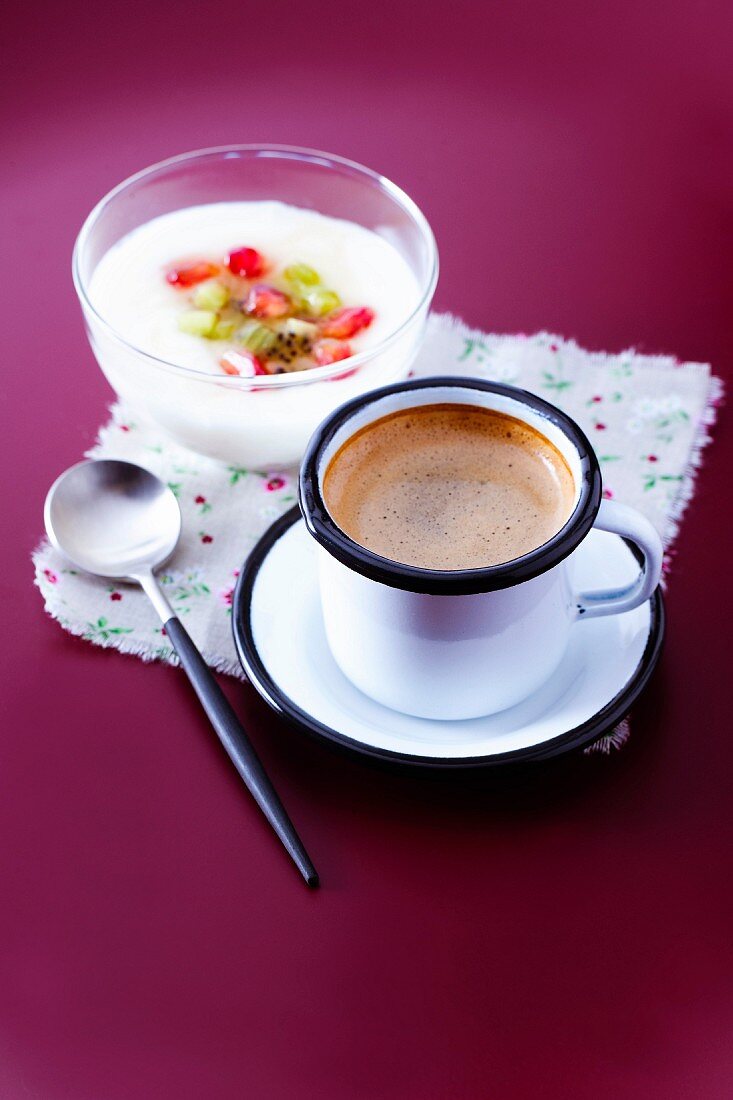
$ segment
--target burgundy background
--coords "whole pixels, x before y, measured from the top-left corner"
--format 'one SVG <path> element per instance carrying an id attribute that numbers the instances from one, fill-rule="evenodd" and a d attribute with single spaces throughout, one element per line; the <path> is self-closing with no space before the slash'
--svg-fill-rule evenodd
<path id="1" fill-rule="evenodd" d="M 282 141 L 327 148 L 381 169 L 415 196 L 435 228 L 443 264 L 436 305 L 494 331 L 552 329 L 596 348 L 638 347 L 711 362 L 730 377 L 733 78 L 728 0 L 645 3 L 410 4 L 392 0 L 220 5 L 162 2 L 92 5 L 72 0 L 61 5 L 12 3 L 3 16 L 3 205 L 11 230 L 3 251 L 2 367 L 3 671 L 0 770 L 0 1097 L 54 1100 L 233 1098 L 723 1097 L 733 1090 L 731 904 L 730 576 L 727 531 L 733 439 L 724 413 L 681 536 L 668 601 L 670 630 L 663 666 L 637 712 L 633 742 L 611 760 L 583 759 L 518 778 L 397 776 L 335 754 L 282 727 L 248 686 L 226 683 L 323 874 L 319 893 L 305 891 L 238 782 L 178 672 L 102 651 L 67 636 L 43 614 L 29 565 L 47 485 L 90 444 L 111 395 L 86 344 L 68 270 L 73 238 L 88 208 L 123 176 L 171 153 L 231 141 Z"/>

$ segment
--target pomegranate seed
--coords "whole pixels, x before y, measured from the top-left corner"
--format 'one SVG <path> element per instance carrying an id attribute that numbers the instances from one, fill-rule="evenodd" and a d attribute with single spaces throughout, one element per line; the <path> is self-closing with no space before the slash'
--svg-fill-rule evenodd
<path id="1" fill-rule="evenodd" d="M 229 351 L 220 359 L 220 365 L 225 374 L 232 376 L 239 376 L 247 378 L 264 375 L 269 373 L 260 359 L 245 348 L 240 351 Z"/>
<path id="2" fill-rule="evenodd" d="M 350 346 L 344 341 L 328 338 L 317 341 L 313 346 L 313 355 L 319 365 L 323 366 L 338 362 L 349 357 L 353 354 Z"/>
<path id="3" fill-rule="evenodd" d="M 245 303 L 245 311 L 250 315 L 262 318 L 272 318 L 286 316 L 291 308 L 291 301 L 287 295 L 273 287 L 265 284 L 256 284 L 250 290 Z"/>
<path id="4" fill-rule="evenodd" d="M 347 307 L 337 311 L 330 316 L 323 325 L 321 330 L 324 336 L 339 339 L 350 338 L 370 325 L 374 317 L 374 311 L 366 307 Z"/>
<path id="5" fill-rule="evenodd" d="M 250 247 L 243 247 L 230 252 L 228 259 L 228 267 L 233 274 L 248 278 L 255 278 L 261 276 L 266 268 L 264 257 L 256 250 Z"/>
<path id="6" fill-rule="evenodd" d="M 188 288 L 217 275 L 220 269 L 218 265 L 205 261 L 188 266 L 172 270 L 167 273 L 166 279 L 172 285 L 182 289 Z"/>

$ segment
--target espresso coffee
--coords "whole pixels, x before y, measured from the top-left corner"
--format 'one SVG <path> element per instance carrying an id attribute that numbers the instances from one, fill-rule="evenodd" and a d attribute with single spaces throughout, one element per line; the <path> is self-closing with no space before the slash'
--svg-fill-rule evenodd
<path id="1" fill-rule="evenodd" d="M 572 473 L 560 452 L 544 435 L 519 419 L 477 406 L 446 403 L 413 407 L 390 414 L 362 428 L 343 444 L 328 464 L 323 483 L 324 501 L 335 523 L 355 542 L 386 558 L 408 565 L 440 570 L 473 569 L 511 561 L 543 545 L 566 523 L 573 509 L 575 487 Z"/>

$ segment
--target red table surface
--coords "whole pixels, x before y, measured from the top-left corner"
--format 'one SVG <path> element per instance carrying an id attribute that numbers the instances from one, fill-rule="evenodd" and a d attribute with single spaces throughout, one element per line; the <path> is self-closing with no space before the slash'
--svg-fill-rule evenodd
<path id="1" fill-rule="evenodd" d="M 662 351 L 709 362 L 729 376 L 733 170 L 732 10 L 728 2 L 645 3 L 409 4 L 401 2 L 213 5 L 133 2 L 96 6 L 72 0 L 61 5 L 12 5 L 3 15 L 3 207 L 10 231 L 2 252 L 3 679 L 0 748 L 0 1095 L 1 1099 L 301 1098 L 724 1097 L 733 1091 L 730 648 L 731 574 L 727 558 L 733 438 L 724 412 L 679 540 L 668 600 L 669 634 L 662 665 L 636 712 L 632 742 L 612 759 L 582 758 L 520 777 L 399 775 L 337 754 L 282 725 L 248 685 L 225 682 L 322 873 L 321 891 L 308 893 L 267 829 L 201 715 L 181 673 L 94 648 L 63 633 L 43 612 L 29 564 L 47 485 L 91 443 L 111 395 L 86 343 L 68 269 L 73 238 L 86 212 L 108 188 L 133 171 L 177 151 L 235 141 L 279 141 L 326 148 L 378 168 L 416 197 L 435 229 L 443 266 L 435 305 L 493 331 L 555 330 L 593 348 Z"/>

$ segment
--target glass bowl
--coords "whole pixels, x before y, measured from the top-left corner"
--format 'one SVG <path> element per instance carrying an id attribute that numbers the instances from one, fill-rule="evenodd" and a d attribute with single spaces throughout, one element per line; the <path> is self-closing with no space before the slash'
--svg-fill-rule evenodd
<path id="1" fill-rule="evenodd" d="M 393 183 L 365 167 L 333 155 L 293 147 L 241 145 L 192 152 L 163 161 L 132 176 L 108 193 L 89 214 L 75 243 L 71 267 L 91 346 L 104 374 L 117 394 L 140 418 L 158 427 L 176 442 L 199 453 L 236 466 L 278 468 L 298 462 L 315 427 L 339 404 L 365 391 L 406 377 L 419 349 L 438 275 L 437 249 L 429 224 L 415 203 Z M 304 371 L 249 379 L 208 373 L 156 357 L 135 346 L 94 308 L 88 293 L 91 277 L 101 258 L 121 237 L 157 216 L 191 206 L 225 201 L 270 199 L 359 223 L 384 238 L 400 253 L 414 274 L 419 288 L 417 301 L 397 329 L 377 344 L 341 362 Z"/>

